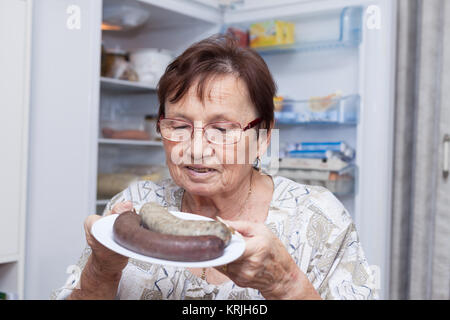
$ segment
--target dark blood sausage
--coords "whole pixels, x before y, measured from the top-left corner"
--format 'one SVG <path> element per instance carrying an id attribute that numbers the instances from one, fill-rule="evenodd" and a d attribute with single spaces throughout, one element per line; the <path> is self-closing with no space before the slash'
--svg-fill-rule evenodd
<path id="1" fill-rule="evenodd" d="M 128 249 L 144 255 L 167 260 L 180 261 L 203 261 L 213 259 L 222 255 L 225 247 L 224 241 L 216 236 L 184 236 L 165 234 L 157 232 L 151 231 L 141 226 L 141 216 L 131 211 L 119 214 L 113 225 L 113 235 L 116 242 Z"/>

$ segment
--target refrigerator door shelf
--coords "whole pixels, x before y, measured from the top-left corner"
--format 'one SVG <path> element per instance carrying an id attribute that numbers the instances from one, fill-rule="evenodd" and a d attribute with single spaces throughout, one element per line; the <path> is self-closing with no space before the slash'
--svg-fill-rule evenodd
<path id="1" fill-rule="evenodd" d="M 280 175 L 302 184 L 320 186 L 327 188 L 330 191 L 337 196 L 352 196 L 355 192 L 355 179 L 357 170 L 355 165 L 350 165 L 339 171 L 310 170 L 306 169 L 280 169 L 278 173 Z"/>
<path id="2" fill-rule="evenodd" d="M 328 159 L 320 159 L 298 158 L 290 158 L 279 158 L 278 168 L 283 169 L 299 169 L 312 170 L 333 171 L 340 172 L 349 166 L 349 162 L 344 161 L 336 157 Z"/>
<path id="3" fill-rule="evenodd" d="M 358 125 L 360 100 L 359 95 L 351 95 L 336 99 L 312 100 L 300 100 L 302 101 L 286 100 L 283 103 L 283 109 L 279 112 L 275 112 L 275 119 L 277 124 L 305 125 L 308 124 L 328 124 L 351 125 Z"/>
<path id="4" fill-rule="evenodd" d="M 254 48 L 256 51 L 262 55 L 266 55 L 286 53 L 291 52 L 305 52 L 325 50 L 329 50 L 345 48 L 355 48 L 359 46 L 360 42 L 358 41 L 350 41 L 331 40 L 329 41 L 325 41 L 305 43 L 299 43 L 288 45 L 279 45 L 275 46 Z"/>
<path id="5" fill-rule="evenodd" d="M 254 47 L 253 49 L 263 55 L 296 52 L 304 52 L 336 49 L 345 48 L 358 48 L 362 40 L 363 8 L 359 6 L 344 7 L 340 12 L 339 21 L 335 28 L 339 27 L 339 29 L 332 33 L 333 35 L 317 41 L 302 39 L 302 32 L 304 32 L 302 25 L 298 26 L 296 22 L 304 23 L 312 18 L 307 18 L 299 17 L 295 18 L 293 22 L 296 24 L 295 35 L 296 40 L 294 44 L 285 44 L 261 47 Z M 222 26 L 222 33 L 226 33 L 229 26 L 234 27 L 244 31 L 248 31 L 250 27 L 251 23 L 246 24 L 226 25 Z M 308 30 L 311 29 L 313 33 L 317 28 L 313 26 L 308 26 Z M 249 37 L 253 36 L 250 33 Z"/>

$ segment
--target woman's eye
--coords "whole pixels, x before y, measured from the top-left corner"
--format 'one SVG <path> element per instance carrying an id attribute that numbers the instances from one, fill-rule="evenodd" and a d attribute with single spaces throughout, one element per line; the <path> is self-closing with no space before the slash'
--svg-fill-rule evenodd
<path id="1" fill-rule="evenodd" d="M 173 129 L 178 130 L 186 129 L 189 127 L 187 126 L 175 126 L 177 127 L 173 127 Z"/>
<path id="2" fill-rule="evenodd" d="M 225 133 L 227 130 L 225 128 L 219 127 L 214 127 L 214 129 L 220 131 L 221 133 Z"/>

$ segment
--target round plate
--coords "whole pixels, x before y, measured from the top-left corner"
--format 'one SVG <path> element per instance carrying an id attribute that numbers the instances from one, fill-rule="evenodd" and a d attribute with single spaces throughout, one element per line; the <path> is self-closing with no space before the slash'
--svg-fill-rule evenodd
<path id="1" fill-rule="evenodd" d="M 239 258 L 243 253 L 245 249 L 245 242 L 241 235 L 236 232 L 232 235 L 231 241 L 225 249 L 223 255 L 215 259 L 205 261 L 193 262 L 179 261 L 165 260 L 143 255 L 123 247 L 116 242 L 113 237 L 113 225 L 115 220 L 118 216 L 118 214 L 112 214 L 96 221 L 92 227 L 91 234 L 103 245 L 109 249 L 124 256 L 145 262 L 169 266 L 198 268 L 219 266 L 227 264 Z M 212 220 L 212 219 L 198 215 L 181 212 L 169 211 L 174 215 L 182 219 L 191 220 Z"/>

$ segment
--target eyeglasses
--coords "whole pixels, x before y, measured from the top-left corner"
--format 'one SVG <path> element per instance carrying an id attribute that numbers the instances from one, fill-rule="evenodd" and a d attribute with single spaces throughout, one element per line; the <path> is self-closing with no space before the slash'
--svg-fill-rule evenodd
<path id="1" fill-rule="evenodd" d="M 257 126 L 263 119 L 258 118 L 248 123 L 243 129 L 240 124 L 236 122 L 221 121 L 208 124 L 202 128 L 197 128 L 202 130 L 207 140 L 212 143 L 222 145 L 235 144 L 240 141 L 243 132 Z M 166 118 L 160 118 L 158 122 L 158 126 L 162 137 L 170 141 L 177 142 L 183 142 L 192 139 L 194 131 L 194 126 L 189 122 L 182 120 Z"/>

